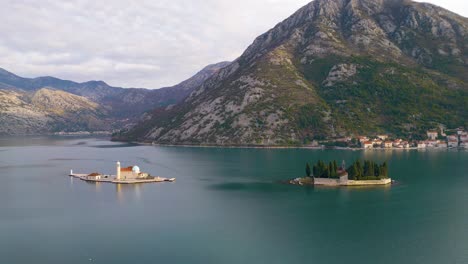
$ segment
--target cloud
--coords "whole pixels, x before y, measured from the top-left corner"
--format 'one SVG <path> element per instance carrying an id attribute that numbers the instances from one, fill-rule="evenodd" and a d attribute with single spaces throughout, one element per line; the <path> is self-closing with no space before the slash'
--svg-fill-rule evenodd
<path id="1" fill-rule="evenodd" d="M 0 16 L 4 23 L 0 23 L 0 66 L 20 75 L 31 77 L 49 75 L 78 81 L 103 80 L 115 86 L 157 88 L 175 84 L 189 77 L 208 64 L 226 60 L 232 60 L 240 55 L 255 37 L 273 27 L 309 1 L 303 0 L 162 0 L 155 1 L 151 0 L 130 1 L 122 0 L 102 0 L 98 1 L 86 0 L 67 1 L 53 0 L 1 0 Z M 433 2 L 452 10 L 468 12 L 466 1 L 434 0 Z"/>

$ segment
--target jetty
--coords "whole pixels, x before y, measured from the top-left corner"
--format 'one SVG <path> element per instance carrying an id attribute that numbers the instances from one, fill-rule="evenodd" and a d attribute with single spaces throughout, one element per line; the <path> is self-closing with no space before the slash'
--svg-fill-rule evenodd
<path id="1" fill-rule="evenodd" d="M 97 172 L 86 174 L 73 173 L 73 170 L 71 170 L 69 176 L 85 181 L 90 182 L 121 184 L 134 184 L 151 183 L 174 182 L 176 178 L 165 178 L 157 176 L 151 176 L 149 173 L 141 172 L 139 167 L 135 165 L 130 167 L 122 168 L 120 162 L 116 162 L 116 174 L 114 175 L 97 173 Z"/>

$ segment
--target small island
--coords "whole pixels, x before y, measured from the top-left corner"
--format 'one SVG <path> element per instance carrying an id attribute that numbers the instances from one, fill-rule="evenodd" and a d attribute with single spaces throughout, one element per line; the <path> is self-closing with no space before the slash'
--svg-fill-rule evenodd
<path id="1" fill-rule="evenodd" d="M 82 180 L 90 182 L 101 182 L 119 184 L 132 184 L 143 183 L 166 182 L 171 182 L 175 181 L 175 178 L 169 178 L 155 177 L 150 175 L 149 173 L 141 172 L 139 166 L 130 166 L 122 169 L 119 160 L 116 164 L 116 175 L 108 175 L 95 172 L 88 174 L 79 174 L 73 173 L 73 170 L 71 170 L 69 176 L 81 179 Z"/>
<path id="2" fill-rule="evenodd" d="M 392 183 L 392 179 L 388 177 L 388 166 L 386 162 L 378 165 L 375 161 L 365 160 L 364 162 L 356 161 L 351 165 L 347 169 L 344 160 L 339 168 L 335 159 L 333 162 L 326 163 L 320 160 L 311 168 L 308 162 L 305 169 L 306 177 L 298 178 L 289 181 L 288 184 L 299 185 L 311 185 L 334 186 L 360 186 L 383 185 L 387 185 Z"/>

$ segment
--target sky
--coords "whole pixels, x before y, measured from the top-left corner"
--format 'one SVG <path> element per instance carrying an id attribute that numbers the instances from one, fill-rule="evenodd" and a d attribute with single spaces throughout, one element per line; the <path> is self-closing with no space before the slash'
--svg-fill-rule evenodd
<path id="1" fill-rule="evenodd" d="M 273 27 L 310 1 L 306 0 L 139 0 L 132 1 L 122 0 L 76 0 L 72 1 L 52 0 L 0 0 L 2 23 L 0 23 L 0 67 L 24 77 L 50 76 L 82 82 L 92 80 L 102 80 L 113 86 L 128 87 L 160 88 L 176 84 L 188 78 L 209 64 L 236 59 L 253 41 L 259 35 Z M 438 5 L 464 16 L 468 18 L 468 0 L 429 0 L 425 1 Z"/>

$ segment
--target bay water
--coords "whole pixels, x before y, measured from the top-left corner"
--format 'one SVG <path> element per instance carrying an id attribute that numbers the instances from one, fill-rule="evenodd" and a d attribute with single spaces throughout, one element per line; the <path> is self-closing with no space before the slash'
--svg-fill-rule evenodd
<path id="1" fill-rule="evenodd" d="M 0 263 L 262 263 L 468 263 L 468 151 L 458 150 L 420 151 L 386 150 L 370 151 L 287 149 L 211 148 L 165 147 L 110 142 L 104 138 L 48 137 L 0 137 Z M 282 184 L 282 180 L 303 176 L 306 162 L 315 163 L 318 159 L 329 161 L 335 159 L 341 164 L 342 159 L 349 164 L 357 159 L 371 159 L 379 162 L 388 161 L 390 176 L 398 183 L 388 187 L 334 188 L 293 186 Z M 115 161 L 120 161 L 123 166 L 138 165 L 144 172 L 163 177 L 176 178 L 176 182 L 133 185 L 117 185 L 105 183 L 89 183 L 68 176 L 70 169 L 77 173 L 98 172 L 115 175 Z"/>

